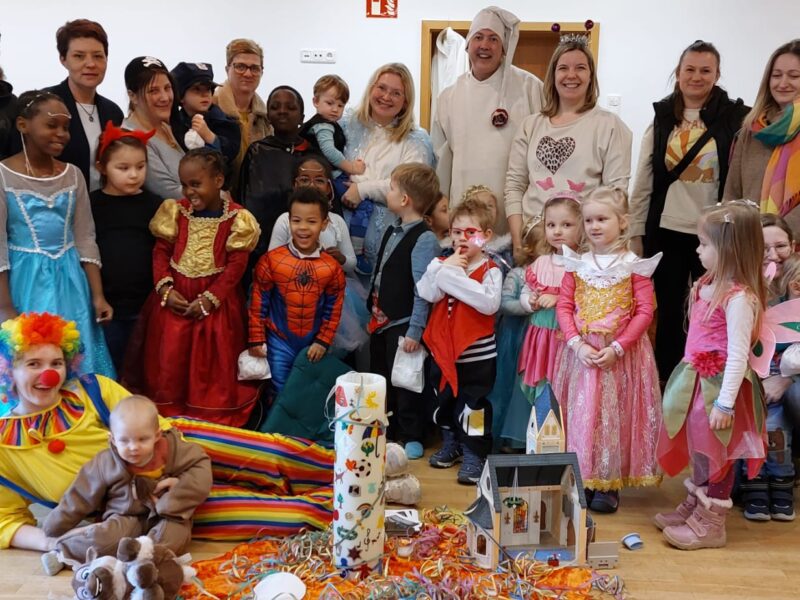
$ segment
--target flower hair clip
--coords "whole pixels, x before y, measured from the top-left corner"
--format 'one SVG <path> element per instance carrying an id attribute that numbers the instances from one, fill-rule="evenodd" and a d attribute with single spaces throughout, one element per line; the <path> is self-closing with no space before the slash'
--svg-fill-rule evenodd
<path id="1" fill-rule="evenodd" d="M 551 27 L 551 31 L 560 35 L 559 40 L 559 45 L 570 44 L 577 44 L 588 47 L 592 30 L 594 26 L 593 20 L 589 19 L 584 22 L 585 33 L 567 33 L 561 34 L 561 25 L 558 23 L 554 23 Z"/>

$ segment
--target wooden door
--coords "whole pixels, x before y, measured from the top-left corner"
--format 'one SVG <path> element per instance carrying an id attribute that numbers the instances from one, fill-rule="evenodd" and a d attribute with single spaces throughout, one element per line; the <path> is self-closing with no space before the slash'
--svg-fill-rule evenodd
<path id="1" fill-rule="evenodd" d="M 556 34 L 551 31 L 552 23 L 522 22 L 520 26 L 520 36 L 513 62 L 514 65 L 530 72 L 543 80 L 551 56 L 558 43 L 560 34 Z M 466 38 L 471 21 L 455 21 L 423 20 L 422 25 L 421 74 L 419 87 L 420 99 L 420 125 L 426 129 L 430 130 L 431 99 L 431 64 L 436 52 L 436 39 L 441 31 L 450 27 Z M 590 38 L 590 47 L 597 62 L 599 46 L 600 25 L 595 21 Z M 561 23 L 561 33 L 585 33 L 584 23 Z"/>

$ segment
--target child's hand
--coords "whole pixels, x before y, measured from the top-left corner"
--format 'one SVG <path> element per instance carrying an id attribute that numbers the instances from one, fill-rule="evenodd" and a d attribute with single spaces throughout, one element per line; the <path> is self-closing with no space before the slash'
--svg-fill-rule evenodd
<path id="1" fill-rule="evenodd" d="M 357 183 L 350 183 L 347 190 L 342 196 L 341 200 L 343 205 L 351 209 L 354 209 L 361 203 L 362 199 L 359 192 Z"/>
<path id="2" fill-rule="evenodd" d="M 577 352 L 578 358 L 584 366 L 591 367 L 596 366 L 594 362 L 597 356 L 597 352 L 595 348 L 590 345 L 584 342 L 579 348 Z"/>
<path id="3" fill-rule="evenodd" d="M 325 248 L 324 251 L 330 255 L 341 265 L 345 263 L 346 259 L 342 252 L 338 248 L 334 246 L 333 247 Z"/>
<path id="4" fill-rule="evenodd" d="M 731 427 L 733 420 L 733 415 L 727 414 L 715 407 L 713 407 L 709 416 L 709 425 L 712 430 L 722 430 Z"/>
<path id="5" fill-rule="evenodd" d="M 176 477 L 168 477 L 158 481 L 153 491 L 153 496 L 157 498 L 163 492 L 170 491 L 173 487 L 179 483 L 179 479 Z"/>
<path id="6" fill-rule="evenodd" d="M 309 348 L 307 352 L 307 357 L 309 361 L 313 363 L 317 362 L 324 356 L 326 352 L 326 348 L 322 345 L 315 342 Z"/>
<path id="7" fill-rule="evenodd" d="M 612 347 L 607 347 L 597 351 L 597 352 L 593 362 L 598 368 L 607 369 L 613 366 L 617 362 L 618 356 Z"/>
<path id="8" fill-rule="evenodd" d="M 196 114 L 192 119 L 192 124 L 191 128 L 197 132 L 206 144 L 212 144 L 216 138 L 215 134 L 209 128 L 202 114 Z"/>
<path id="9" fill-rule="evenodd" d="M 201 296 L 200 296 L 189 304 L 183 314 L 184 317 L 200 320 L 209 315 L 213 307 L 209 306 L 211 304 L 208 300 Z"/>
<path id="10" fill-rule="evenodd" d="M 189 305 L 186 299 L 172 287 L 167 297 L 166 306 L 176 314 L 180 315 L 184 315 L 185 312 Z"/>
<path id="11" fill-rule="evenodd" d="M 538 308 L 543 309 L 553 308 L 556 305 L 558 298 L 555 294 L 542 294 L 538 296 Z"/>
<path id="12" fill-rule="evenodd" d="M 95 313 L 96 322 L 100 323 L 112 320 L 113 316 L 113 308 L 109 305 L 104 296 L 101 296 L 93 298 L 93 305 Z"/>
<path id="13" fill-rule="evenodd" d="M 417 341 L 409 337 L 404 337 L 403 350 L 407 353 L 413 353 L 420 349 L 420 342 Z"/>
<path id="14" fill-rule="evenodd" d="M 468 263 L 467 256 L 458 250 L 460 249 L 456 249 L 454 253 L 443 261 L 443 264 L 458 267 L 466 270 Z"/>
<path id="15" fill-rule="evenodd" d="M 345 160 L 340 163 L 341 168 L 346 172 L 351 175 L 359 175 L 364 173 L 366 166 L 364 162 L 361 158 L 359 158 L 353 161 Z"/>
<path id="16" fill-rule="evenodd" d="M 775 375 L 767 378 L 762 381 L 764 389 L 766 402 L 769 404 L 780 402 L 788 388 L 792 385 L 793 381 L 791 377 L 783 377 L 780 375 Z"/>
<path id="17" fill-rule="evenodd" d="M 247 352 L 252 356 L 260 358 L 267 358 L 267 351 L 266 344 L 262 344 L 250 347 Z"/>

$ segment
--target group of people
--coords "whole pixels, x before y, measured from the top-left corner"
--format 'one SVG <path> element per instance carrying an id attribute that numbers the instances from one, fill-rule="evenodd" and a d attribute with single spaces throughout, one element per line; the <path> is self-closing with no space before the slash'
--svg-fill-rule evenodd
<path id="1" fill-rule="evenodd" d="M 645 133 L 636 181 L 628 199 L 632 133 L 618 116 L 599 107 L 596 66 L 585 36 L 565 36 L 556 47 L 543 82 L 512 65 L 520 20 L 501 8 L 479 11 L 465 39 L 470 68 L 438 96 L 431 136 L 413 123 L 414 81 L 406 66 L 392 62 L 375 70 L 356 110 L 344 113 L 350 90 L 340 76 L 325 76 L 313 87 L 315 116 L 307 120 L 303 96 L 289 85 L 277 86 L 263 103 L 256 92 L 264 70 L 262 49 L 252 40 L 236 39 L 227 46 L 226 83 L 216 85 L 211 64 L 183 62 L 170 71 L 157 57 L 134 57 L 124 74 L 130 102 L 127 115 L 96 91 L 105 76 L 108 40 L 99 23 L 72 20 L 57 32 L 58 51 L 69 78 L 56 87 L 22 93 L 15 101 L 14 133 L 1 128 L 0 197 L 0 301 L 3 398 L 0 407 L 0 545 L 47 551 L 49 570 L 135 530 L 182 549 L 193 518 L 195 535 L 225 540 L 326 525 L 331 515 L 332 452 L 311 442 L 243 429 L 265 386 L 237 378 L 239 354 L 270 363 L 269 395 L 281 392 L 300 352 L 313 364 L 330 352 L 357 353 L 369 341 L 369 371 L 386 376 L 391 438 L 403 444 L 410 460 L 423 457 L 425 423 L 432 412 L 443 442 L 428 460 L 436 468 L 459 466 L 458 482 L 474 484 L 492 447 L 523 448 L 530 409 L 543 395 L 554 395 L 561 407 L 567 449 L 577 454 L 591 510 L 616 512 L 622 487 L 654 484 L 692 464 L 687 498 L 674 512 L 655 516 L 667 542 L 682 549 L 723 546 L 734 481 L 742 459 L 745 517 L 792 520 L 791 417 L 799 396 L 789 350 L 780 345 L 762 382 L 747 360 L 768 305 L 800 297 L 800 276 L 792 232 L 800 214 L 800 39 L 784 44 L 770 57 L 753 109 L 719 88 L 720 55 L 710 42 L 695 41 L 678 58 L 674 92 L 654 105 L 655 119 Z M 390 383 L 397 353 L 418 353 L 423 346 L 431 355 L 426 388 L 420 393 Z M 111 494 L 140 490 L 131 510 L 99 532 L 72 529 L 88 511 L 132 504 Z M 59 500 L 64 503 L 44 531 L 35 527 L 27 504 Z M 172 447 L 182 439 L 203 448 L 192 465 L 175 466 Z M 68 487 L 78 473 L 98 486 Z M 111 454 L 98 455 L 111 428 Z M 181 488 L 195 493 L 171 501 Z M 96 495 L 78 499 L 78 488 Z"/>

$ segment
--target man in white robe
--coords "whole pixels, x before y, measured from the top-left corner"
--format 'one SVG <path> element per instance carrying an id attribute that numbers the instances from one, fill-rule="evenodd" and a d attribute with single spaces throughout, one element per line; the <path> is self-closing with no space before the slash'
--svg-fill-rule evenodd
<path id="1" fill-rule="evenodd" d="M 506 234 L 508 227 L 503 204 L 503 193 L 510 147 L 517 129 L 524 118 L 541 110 L 542 100 L 542 82 L 535 76 L 511 64 L 519 36 L 519 19 L 511 13 L 496 7 L 489 7 L 480 11 L 473 20 L 467 38 L 467 51 L 470 62 L 470 70 L 459 77 L 455 84 L 444 90 L 438 97 L 436 115 L 432 125 L 431 136 L 438 160 L 437 171 L 443 193 L 449 196 L 451 207 L 460 203 L 462 195 L 469 186 L 480 184 L 488 186 L 498 199 L 498 212 L 495 233 Z"/>

